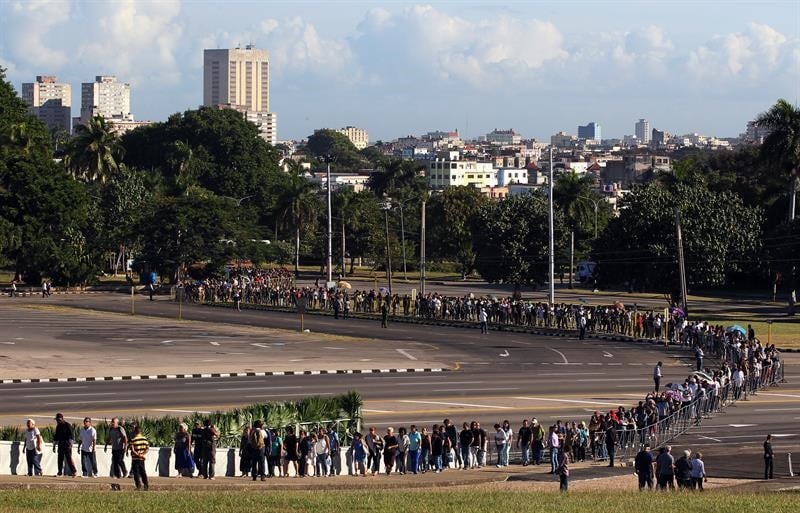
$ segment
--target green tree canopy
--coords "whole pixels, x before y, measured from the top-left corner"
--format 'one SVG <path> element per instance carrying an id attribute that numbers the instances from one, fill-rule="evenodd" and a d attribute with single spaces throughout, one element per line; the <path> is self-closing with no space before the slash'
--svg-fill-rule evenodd
<path id="1" fill-rule="evenodd" d="M 477 189 L 470 186 L 446 187 L 441 194 L 433 195 L 430 200 L 428 211 L 429 219 L 433 220 L 428 231 L 427 244 L 430 258 L 435 259 L 458 262 L 461 268 L 462 278 L 470 273 L 474 267 L 475 261 L 475 252 L 473 248 L 473 232 L 479 228 L 478 218 L 482 210 L 488 206 L 490 200 Z"/>
<path id="2" fill-rule="evenodd" d="M 491 203 L 481 208 L 473 234 L 473 242 L 476 254 L 475 269 L 489 282 L 508 282 L 516 284 L 542 284 L 549 276 L 548 249 L 549 229 L 547 199 L 541 192 L 532 192 L 524 195 L 509 197 L 500 201 Z M 555 238 L 556 247 L 565 245 L 567 231 L 563 214 L 557 209 L 554 214 Z"/>
<path id="3" fill-rule="evenodd" d="M 331 164 L 332 170 L 341 171 L 355 171 L 369 164 L 367 159 L 362 156 L 347 136 L 331 129 L 321 129 L 316 131 L 308 138 L 306 149 L 310 157 L 315 160 L 330 157 L 334 157 Z M 324 166 L 321 164 L 313 166 L 313 169 L 321 170 Z"/>
<path id="4" fill-rule="evenodd" d="M 739 197 L 730 192 L 711 192 L 703 181 L 698 180 L 692 183 L 678 183 L 670 188 L 656 182 L 637 186 L 621 200 L 619 217 L 612 219 L 595 246 L 592 258 L 597 262 L 601 284 L 620 284 L 626 282 L 635 282 L 637 286 L 670 292 L 677 288 L 677 251 L 675 217 L 675 208 L 680 212 L 688 284 L 698 286 L 712 286 L 724 284 L 729 273 L 745 271 L 749 265 L 756 265 L 756 252 L 760 244 L 762 213 L 760 207 L 747 207 Z"/>
<path id="5" fill-rule="evenodd" d="M 116 134 L 104 118 L 98 116 L 91 119 L 88 125 L 78 125 L 74 138 L 67 144 L 66 153 L 64 161 L 67 169 L 77 178 L 91 182 L 96 180 L 105 183 L 109 177 L 118 171 L 123 150 Z"/>

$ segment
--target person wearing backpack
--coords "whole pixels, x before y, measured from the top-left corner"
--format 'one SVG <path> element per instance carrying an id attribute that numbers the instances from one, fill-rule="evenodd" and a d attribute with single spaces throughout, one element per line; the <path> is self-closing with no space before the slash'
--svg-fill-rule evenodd
<path id="1" fill-rule="evenodd" d="M 330 453 L 331 461 L 330 476 L 337 476 L 341 474 L 341 464 L 340 445 L 337 432 L 333 423 L 328 425 L 327 435 L 330 442 Z"/>
<path id="2" fill-rule="evenodd" d="M 250 433 L 250 441 L 252 473 L 252 480 L 255 481 L 259 478 L 263 481 L 265 480 L 265 458 L 266 436 L 264 431 L 262 422 L 258 419 L 254 424 L 253 428 Z"/>
<path id="3" fill-rule="evenodd" d="M 214 480 L 215 478 L 216 450 L 216 445 L 219 438 L 219 432 L 210 419 L 205 419 L 202 440 L 202 469 L 201 474 L 205 479 Z"/>

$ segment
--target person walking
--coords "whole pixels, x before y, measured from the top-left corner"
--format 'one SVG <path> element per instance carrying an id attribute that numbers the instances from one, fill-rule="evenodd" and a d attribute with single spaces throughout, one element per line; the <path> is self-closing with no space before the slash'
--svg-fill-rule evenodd
<path id="1" fill-rule="evenodd" d="M 206 479 L 215 480 L 216 447 L 219 436 L 219 432 L 210 419 L 205 419 L 202 440 L 202 465 L 201 474 Z"/>
<path id="2" fill-rule="evenodd" d="M 521 452 L 522 466 L 529 466 L 531 459 L 531 446 L 533 431 L 529 424 L 529 420 L 524 419 L 518 433 L 516 444 Z"/>
<path id="3" fill-rule="evenodd" d="M 678 486 L 678 488 L 687 490 L 692 488 L 692 472 L 691 451 L 685 450 L 683 454 L 675 463 L 675 475 Z"/>
<path id="4" fill-rule="evenodd" d="M 136 489 L 146 491 L 150 488 L 145 466 L 145 459 L 149 449 L 149 443 L 146 437 L 141 432 L 139 425 L 134 425 L 132 435 L 129 445 L 131 456 L 131 471 Z"/>
<path id="5" fill-rule="evenodd" d="M 193 449 L 193 456 L 198 472 L 198 477 L 202 476 L 203 462 L 203 439 L 204 431 L 200 421 L 196 419 L 191 434 L 191 442 Z"/>
<path id="6" fill-rule="evenodd" d="M 644 448 L 636 455 L 634 463 L 634 468 L 638 478 L 638 487 L 641 492 L 646 487 L 652 491 L 654 487 L 653 478 L 653 471 L 654 461 L 650 446 L 649 444 L 645 444 Z"/>
<path id="7" fill-rule="evenodd" d="M 384 302 L 381 303 L 381 327 L 384 328 L 388 328 L 388 314 L 389 310 L 388 303 L 384 301 Z"/>
<path id="8" fill-rule="evenodd" d="M 655 387 L 655 392 L 658 393 L 660 389 L 660 384 L 662 376 L 662 368 L 663 364 L 660 360 L 655 367 L 653 372 L 653 376 Z"/>
<path id="9" fill-rule="evenodd" d="M 91 418 L 87 417 L 83 419 L 83 425 L 79 432 L 79 436 L 82 473 L 82 478 L 97 477 L 97 463 L 95 449 L 96 448 L 97 434 L 96 430 L 92 425 Z"/>
<path id="10" fill-rule="evenodd" d="M 604 440 L 609 460 L 608 467 L 614 467 L 615 463 L 614 458 L 615 460 L 616 445 L 618 440 L 617 427 L 613 420 L 610 419 L 606 421 L 605 430 L 605 435 Z"/>
<path id="11" fill-rule="evenodd" d="M 554 425 L 549 428 L 548 442 L 548 446 L 550 453 L 551 471 L 548 473 L 555 474 L 558 466 L 558 455 L 560 446 L 560 442 L 556 431 Z"/>
<path id="12" fill-rule="evenodd" d="M 703 491 L 703 483 L 707 480 L 702 452 L 697 451 L 691 461 L 691 465 L 692 489 L 695 490 Z"/>
<path id="13" fill-rule="evenodd" d="M 111 424 L 105 442 L 104 452 L 108 452 L 108 446 L 111 445 L 112 455 L 110 472 L 110 476 L 114 478 L 124 478 L 128 475 L 124 461 L 124 457 L 127 450 L 128 439 L 124 428 L 119 423 L 119 419 L 115 417 L 111 419 Z"/>
<path id="14" fill-rule="evenodd" d="M 671 446 L 661 447 L 659 456 L 656 459 L 656 470 L 658 485 L 659 490 L 665 490 L 668 488 L 674 491 L 674 459 L 671 453 Z"/>
<path id="15" fill-rule="evenodd" d="M 702 369 L 704 354 L 703 350 L 698 346 L 695 350 L 696 367 L 696 371 L 701 371 Z"/>
<path id="16" fill-rule="evenodd" d="M 342 471 L 341 464 L 341 448 L 338 434 L 333 423 L 327 426 L 327 435 L 330 445 L 330 461 L 331 459 L 330 472 L 331 477 L 340 475 Z"/>
<path id="17" fill-rule="evenodd" d="M 420 462 L 419 460 L 422 442 L 421 434 L 417 431 L 417 426 L 412 424 L 408 435 L 408 447 L 407 451 L 408 459 L 408 470 L 416 475 L 420 469 Z"/>
<path id="18" fill-rule="evenodd" d="M 27 419 L 27 429 L 24 434 L 24 442 L 27 466 L 27 476 L 42 476 L 41 461 L 44 443 L 40 432 L 33 419 Z"/>
<path id="19" fill-rule="evenodd" d="M 261 420 L 256 420 L 250 433 L 248 442 L 250 458 L 250 463 L 252 474 L 252 480 L 255 481 L 258 479 L 265 480 L 265 464 L 267 437 Z"/>
<path id="20" fill-rule="evenodd" d="M 178 473 L 178 477 L 193 477 L 195 464 L 191 455 L 191 437 L 186 424 L 181 423 L 174 439 L 175 468 Z"/>
<path id="21" fill-rule="evenodd" d="M 58 471 L 57 476 L 68 475 L 75 477 L 77 470 L 72 457 L 73 431 L 72 425 L 65 421 L 63 414 L 58 413 L 55 418 L 57 423 L 53 439 L 53 452 L 57 452 L 57 465 Z"/>
<path id="22" fill-rule="evenodd" d="M 488 334 L 488 316 L 486 312 L 485 308 L 481 307 L 479 314 L 479 322 L 480 326 L 481 334 Z"/>
<path id="23" fill-rule="evenodd" d="M 560 492 L 568 492 L 570 471 L 569 472 L 570 454 L 570 449 L 568 445 L 564 445 L 564 449 L 558 452 L 556 473 L 559 477 L 560 485 Z"/>
<path id="24" fill-rule="evenodd" d="M 771 434 L 768 434 L 763 444 L 764 472 L 764 479 L 767 480 L 773 479 L 774 461 L 774 454 L 771 441 Z"/>
<path id="25" fill-rule="evenodd" d="M 239 455 L 240 461 L 239 465 L 240 477 L 249 477 L 252 469 L 252 465 L 253 449 L 250 443 L 250 438 L 252 431 L 250 426 L 245 426 L 240 438 L 239 451 Z"/>

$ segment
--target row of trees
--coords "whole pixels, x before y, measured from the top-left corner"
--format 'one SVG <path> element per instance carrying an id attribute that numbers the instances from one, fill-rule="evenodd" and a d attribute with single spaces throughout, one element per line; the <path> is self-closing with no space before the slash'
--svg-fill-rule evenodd
<path id="1" fill-rule="evenodd" d="M 326 244 L 324 199 L 317 185 L 303 176 L 301 162 L 281 162 L 281 152 L 261 139 L 255 127 L 234 111 L 204 108 L 173 115 L 166 121 L 116 136 L 101 118 L 94 119 L 56 152 L 44 127 L 27 113 L 24 105 L 0 72 L 0 266 L 12 267 L 32 283 L 44 274 L 59 282 L 86 282 L 114 255 L 134 255 L 141 264 L 169 279 L 194 264 L 205 263 L 205 272 L 214 272 L 233 259 L 286 263 L 325 263 Z M 798 222 L 787 222 L 787 175 L 796 190 L 798 162 L 797 110 L 781 101 L 760 120 L 773 134 L 760 150 L 690 154 L 676 163 L 674 173 L 657 176 L 653 182 L 635 187 L 621 202 L 618 216 L 597 192 L 593 176 L 561 173 L 554 188 L 556 260 L 561 271 L 569 271 L 571 239 L 576 260 L 591 258 L 598 263 L 600 282 L 666 290 L 676 283 L 675 211 L 681 213 L 689 280 L 692 285 L 715 286 L 747 278 L 767 279 L 779 271 L 789 283 L 796 277 Z M 375 147 L 359 152 L 344 135 L 322 129 L 311 136 L 304 151 L 313 172 L 321 172 L 330 159 L 334 169 L 374 168 L 366 190 L 341 189 L 333 193 L 334 260 L 346 275 L 358 256 L 383 269 L 388 245 L 395 270 L 417 268 L 423 204 L 427 215 L 427 261 L 454 264 L 463 276 L 476 271 L 487 280 L 527 284 L 543 283 L 547 277 L 547 198 L 539 192 L 492 202 L 471 187 L 454 187 L 432 195 L 417 162 L 388 158 Z M 342 255 L 353 257 L 347 270 Z M 384 214 L 389 222 L 387 245 Z"/>

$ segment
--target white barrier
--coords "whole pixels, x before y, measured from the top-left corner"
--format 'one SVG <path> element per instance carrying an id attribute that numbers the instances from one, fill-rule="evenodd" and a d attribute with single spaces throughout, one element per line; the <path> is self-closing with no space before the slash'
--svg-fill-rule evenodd
<path id="1" fill-rule="evenodd" d="M 23 442 L 0 441 L 0 475 L 27 475 L 27 462 Z M 146 470 L 149 476 L 169 477 L 179 475 L 174 466 L 174 453 L 172 448 L 151 447 L 146 458 Z M 231 448 L 218 448 L 216 454 L 215 474 L 219 477 L 232 477 L 239 476 L 239 450 Z M 57 475 L 57 453 L 52 452 L 52 445 L 46 445 L 41 461 L 43 475 Z M 111 460 L 111 451 L 104 452 L 101 445 L 97 450 L 96 455 L 99 477 L 110 477 Z M 77 470 L 77 475 L 81 476 L 81 460 L 79 451 L 74 447 L 72 453 L 73 461 Z M 340 455 L 342 473 L 347 474 L 346 448 L 341 448 Z M 130 470 L 130 457 L 125 457 L 126 470 Z M 290 475 L 295 474 L 290 466 Z M 265 462 L 265 472 L 269 468 Z"/>

